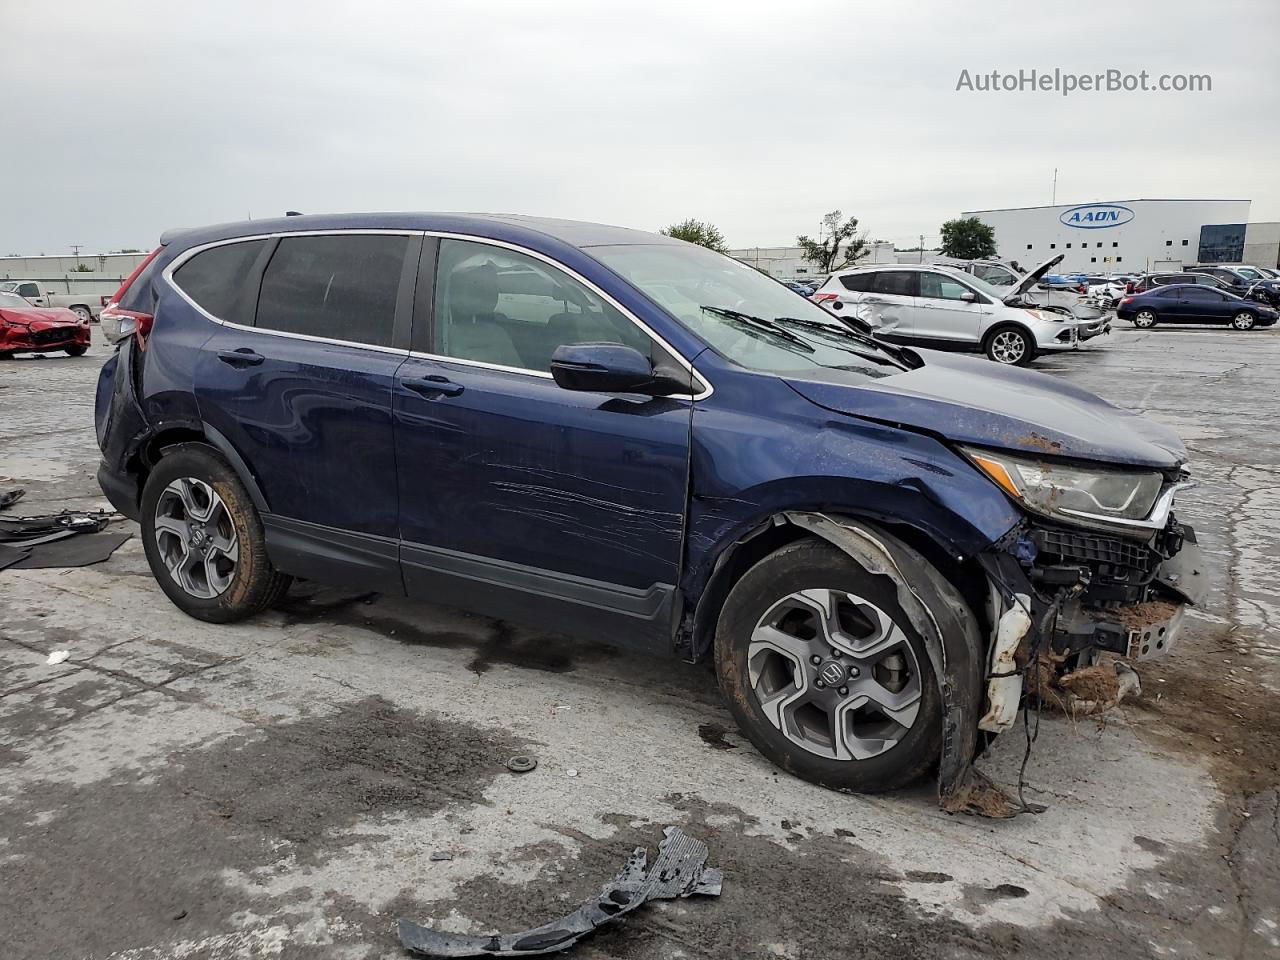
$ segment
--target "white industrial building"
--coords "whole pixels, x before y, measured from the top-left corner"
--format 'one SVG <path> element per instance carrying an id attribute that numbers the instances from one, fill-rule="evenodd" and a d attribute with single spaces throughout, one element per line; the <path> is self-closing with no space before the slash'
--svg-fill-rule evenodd
<path id="1" fill-rule="evenodd" d="M 1217 199 L 1138 199 L 1075 204 L 967 211 L 960 216 L 977 218 L 994 229 L 999 258 L 1017 261 L 1026 269 L 1059 253 L 1065 255 L 1058 271 L 1120 271 L 1176 268 L 1201 263 L 1248 263 L 1275 268 L 1280 257 L 1280 223 L 1248 223 L 1250 201 Z"/>

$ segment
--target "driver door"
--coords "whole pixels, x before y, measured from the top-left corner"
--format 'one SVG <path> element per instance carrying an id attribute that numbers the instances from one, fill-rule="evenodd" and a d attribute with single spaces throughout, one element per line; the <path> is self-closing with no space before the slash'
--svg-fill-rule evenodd
<path id="1" fill-rule="evenodd" d="M 991 308 L 980 301 L 985 300 L 957 278 L 930 271 L 919 272 L 919 294 L 916 312 L 915 336 L 969 346 L 979 343 L 984 315 Z"/>
<path id="2" fill-rule="evenodd" d="M 401 564 L 408 593 L 523 622 L 541 622 L 553 629 L 669 649 L 672 611 L 680 565 L 689 469 L 691 400 L 564 390 L 550 377 L 549 364 L 556 347 L 566 343 L 613 342 L 635 347 L 651 357 L 664 349 L 601 293 L 549 261 L 480 240 L 444 239 L 425 248 L 413 319 L 413 352 L 397 373 L 393 402 L 400 499 Z"/>

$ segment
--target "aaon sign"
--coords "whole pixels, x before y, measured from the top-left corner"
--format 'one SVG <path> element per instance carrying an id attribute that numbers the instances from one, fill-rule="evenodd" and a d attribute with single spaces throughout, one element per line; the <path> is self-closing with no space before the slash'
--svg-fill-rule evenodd
<path id="1" fill-rule="evenodd" d="M 1060 215 L 1060 221 L 1067 226 L 1086 229 L 1098 229 L 1118 226 L 1129 222 L 1134 219 L 1134 213 L 1130 208 L 1116 204 L 1089 204 L 1071 208 Z"/>

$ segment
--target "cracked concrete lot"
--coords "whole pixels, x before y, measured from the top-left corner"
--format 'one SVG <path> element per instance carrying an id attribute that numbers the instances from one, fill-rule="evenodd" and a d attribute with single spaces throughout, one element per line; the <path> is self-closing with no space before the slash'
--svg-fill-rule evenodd
<path id="1" fill-rule="evenodd" d="M 1280 604 L 1272 577 L 1280 543 L 1280 446 L 1268 410 L 1280 392 L 1280 332 L 1121 329 L 1098 348 L 1041 362 L 1040 368 L 1177 427 L 1189 444 L 1199 487 L 1182 496 L 1179 515 L 1195 525 L 1211 565 L 1212 591 L 1170 659 L 1141 666 L 1144 694 L 1101 725 L 1044 716 L 1027 772 L 1027 795 L 1049 810 L 1005 823 L 943 814 L 926 785 L 886 797 L 839 796 L 779 773 L 736 734 L 708 668 L 646 660 L 609 646 L 607 636 L 580 643 L 429 605 L 302 586 L 278 609 L 242 625 L 216 627 L 184 617 L 154 585 L 135 536 L 106 563 L 81 570 L 0 571 L 0 955 L 11 959 L 400 958 L 393 922 L 402 915 L 458 932 L 516 931 L 562 915 L 599 889 L 637 844 L 654 850 L 668 822 L 706 841 L 725 878 L 723 897 L 653 903 L 574 948 L 576 956 L 603 958 L 1232 957 L 1280 956 L 1280 727 Z M 16 514 L 104 504 L 94 482 L 93 386 L 107 350 L 98 342 L 86 358 L 17 359 L 0 365 L 0 485 L 29 488 Z M 1026 741 L 1019 726 L 981 764 L 999 782 L 1014 784 Z M 518 776 L 504 767 L 513 753 L 535 754 L 537 770 Z M 69 650 L 67 662 L 47 665 L 52 650 Z"/>

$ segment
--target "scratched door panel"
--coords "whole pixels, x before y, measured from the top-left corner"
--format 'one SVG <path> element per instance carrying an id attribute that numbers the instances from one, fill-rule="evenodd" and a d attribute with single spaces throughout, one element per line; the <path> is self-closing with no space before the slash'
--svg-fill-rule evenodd
<path id="1" fill-rule="evenodd" d="M 564 390 L 548 378 L 414 356 L 399 370 L 394 405 L 401 498 L 401 537 L 405 543 L 443 549 L 636 590 L 677 583 L 688 473 L 690 402 L 686 399 L 627 397 Z M 403 385 L 430 376 L 442 377 L 463 390 L 454 396 L 426 397 Z"/>

